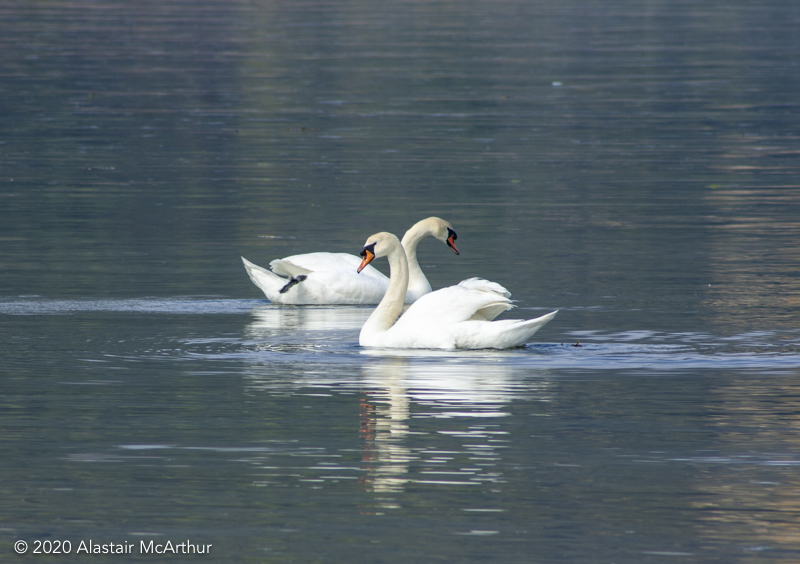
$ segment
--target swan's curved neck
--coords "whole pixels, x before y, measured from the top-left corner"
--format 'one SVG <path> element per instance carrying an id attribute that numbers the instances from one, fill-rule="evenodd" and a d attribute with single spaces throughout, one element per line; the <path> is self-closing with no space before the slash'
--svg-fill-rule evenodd
<path id="1" fill-rule="evenodd" d="M 405 252 L 400 244 L 394 242 L 387 256 L 390 267 L 390 280 L 388 288 L 380 303 L 370 316 L 362 328 L 361 335 L 384 332 L 391 328 L 402 311 L 407 290 L 409 271 Z"/>
<path id="2" fill-rule="evenodd" d="M 410 229 L 404 235 L 401 243 L 404 249 L 407 258 L 409 279 L 408 286 L 410 290 L 421 295 L 430 291 L 431 287 L 418 262 L 417 255 L 417 247 L 421 240 L 428 236 L 432 235 L 431 231 L 424 225 L 417 224 Z"/>

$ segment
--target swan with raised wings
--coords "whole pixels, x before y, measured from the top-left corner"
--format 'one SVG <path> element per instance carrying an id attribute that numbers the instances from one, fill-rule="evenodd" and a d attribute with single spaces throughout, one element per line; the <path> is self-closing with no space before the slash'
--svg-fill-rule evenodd
<path id="1" fill-rule="evenodd" d="M 361 253 L 362 261 L 357 271 L 362 272 L 373 259 L 386 256 L 390 266 L 390 284 L 382 300 L 363 326 L 359 338 L 359 345 L 370 347 L 397 348 L 472 349 L 504 349 L 523 345 L 543 326 L 556 315 L 557 310 L 535 319 L 493 321 L 496 316 L 512 307 L 509 292 L 499 284 L 476 278 L 466 280 L 457 285 L 444 288 L 422 296 L 398 319 L 403 308 L 409 273 L 408 262 L 401 243 L 393 234 L 382 232 L 369 237 Z"/>
<path id="2" fill-rule="evenodd" d="M 270 264 L 271 271 L 261 267 L 241 257 L 250 278 L 273 303 L 292 305 L 317 305 L 378 304 L 389 286 L 389 278 L 370 265 L 359 274 L 355 271 L 362 261 L 359 257 L 345 253 L 316 252 L 291 256 L 274 260 Z M 436 217 L 429 217 L 418 222 L 404 234 L 402 245 L 408 258 L 409 284 L 404 299 L 405 303 L 412 303 L 431 290 L 431 286 L 421 269 L 417 260 L 417 247 L 424 238 L 431 236 L 447 244 L 455 254 L 460 254 L 455 244 L 457 236 L 450 223 Z"/>

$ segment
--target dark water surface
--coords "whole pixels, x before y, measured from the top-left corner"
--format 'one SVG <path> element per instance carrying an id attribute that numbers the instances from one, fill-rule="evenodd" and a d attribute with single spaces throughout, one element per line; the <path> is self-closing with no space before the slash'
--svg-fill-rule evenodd
<path id="1" fill-rule="evenodd" d="M 795 563 L 800 554 L 800 4 L 786 1 L 332 2 L 201 1 L 118 2 L 0 2 L 0 561 L 32 561 L 37 541 L 70 541 L 70 555 L 49 556 L 48 561 L 168 561 L 177 556 L 141 554 L 141 543 L 213 545 L 210 554 L 180 558 L 212 562 Z M 357 253 L 368 235 L 383 229 L 398 233 L 430 214 L 447 218 L 458 232 L 461 257 L 432 242 L 422 243 L 419 258 L 434 288 L 479 275 L 507 286 L 519 306 L 507 317 L 530 317 L 561 310 L 526 348 L 504 351 L 387 351 L 360 349 L 356 339 L 370 307 L 275 307 L 249 282 L 239 256 L 263 265 L 288 254 L 321 250 Z M 128 555 L 77 553 L 88 541 L 132 547 Z M 27 556 L 14 556 L 18 539 L 28 542 Z"/>

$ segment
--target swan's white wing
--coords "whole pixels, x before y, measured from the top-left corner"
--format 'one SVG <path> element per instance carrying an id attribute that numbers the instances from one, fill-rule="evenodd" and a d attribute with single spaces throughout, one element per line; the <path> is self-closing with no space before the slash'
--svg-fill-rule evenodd
<path id="1" fill-rule="evenodd" d="M 521 346 L 528 342 L 535 333 L 555 316 L 557 311 L 537 318 L 528 320 L 501 320 L 497 321 L 469 320 L 451 324 L 445 323 L 440 324 L 430 320 L 424 325 L 403 324 L 398 323 L 387 331 L 362 342 L 366 346 L 397 348 L 434 348 L 451 350 L 456 349 L 503 349 Z"/>
<path id="2" fill-rule="evenodd" d="M 351 254 L 343 253 L 316 252 L 289 256 L 282 259 L 273 260 L 270 264 L 271 271 L 284 276 L 295 276 L 312 272 L 339 270 L 351 270 L 355 273 L 361 262 L 361 258 Z M 388 282 L 388 278 L 369 264 L 361 273 L 360 276 L 380 279 Z"/>
<path id="3" fill-rule="evenodd" d="M 293 263 L 285 259 L 277 259 L 270 262 L 270 268 L 274 274 L 285 277 L 296 277 L 302 275 L 308 275 L 312 270 L 307 269 Z"/>
<path id="4" fill-rule="evenodd" d="M 251 279 L 273 303 L 293 305 L 326 304 L 344 305 L 349 304 L 363 304 L 368 305 L 377 304 L 383 296 L 388 286 L 388 278 L 369 277 L 358 274 L 354 268 L 332 269 L 304 274 L 287 274 L 287 276 L 302 276 L 290 285 L 291 279 L 282 277 L 241 257 Z"/>
<path id="5" fill-rule="evenodd" d="M 332 269 L 309 273 L 302 281 L 294 285 L 281 295 L 282 303 L 289 304 L 330 304 L 335 305 L 358 304 L 378 304 L 385 293 L 388 286 L 388 279 L 382 280 L 372 277 L 361 276 L 355 269 Z"/>
<path id="6" fill-rule="evenodd" d="M 511 320 L 491 321 L 500 313 L 512 308 L 507 290 L 498 284 L 480 279 L 469 279 L 456 286 L 448 287 L 423 296 L 408 309 L 389 330 L 378 337 L 374 346 L 384 346 L 404 348 L 482 349 L 489 348 L 502 349 L 524 345 L 543 326 L 553 318 L 556 312 L 532 320 Z"/>
<path id="7" fill-rule="evenodd" d="M 362 260 L 354 255 L 346 253 L 314 252 L 289 256 L 273 261 L 269 265 L 283 261 L 287 261 L 293 264 L 311 271 L 330 270 L 342 268 L 346 269 L 352 266 L 355 270 L 359 265 Z"/>
<path id="8" fill-rule="evenodd" d="M 460 282 L 458 285 L 465 288 L 473 290 L 489 292 L 498 294 L 510 299 L 511 294 L 509 291 L 498 283 L 479 278 L 470 278 Z"/>
<path id="9" fill-rule="evenodd" d="M 424 327 L 430 325 L 441 326 L 454 324 L 474 319 L 491 320 L 500 313 L 513 307 L 504 288 L 498 284 L 479 279 L 470 279 L 456 286 L 447 287 L 422 296 L 402 315 L 393 328 L 397 328 L 403 331 L 413 331 L 414 327 Z M 502 289 L 503 293 L 494 290 L 493 286 Z"/>

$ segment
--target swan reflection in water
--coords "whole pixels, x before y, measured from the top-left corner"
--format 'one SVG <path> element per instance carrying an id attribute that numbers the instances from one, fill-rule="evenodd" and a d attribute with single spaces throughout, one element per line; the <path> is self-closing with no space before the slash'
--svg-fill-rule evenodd
<path id="1" fill-rule="evenodd" d="M 373 308 L 361 306 L 285 306 L 265 305 L 252 309 L 253 320 L 245 329 L 245 337 L 252 341 L 257 351 L 290 352 L 317 352 L 334 348 L 350 348 L 357 342 L 358 334 L 363 324 L 369 316 Z"/>
<path id="2" fill-rule="evenodd" d="M 359 331 L 374 308 L 361 306 L 287 306 L 265 305 L 255 308 L 252 312 L 254 319 L 246 328 L 247 335 L 252 338 L 263 338 L 290 333 L 321 331 Z"/>
<path id="3" fill-rule="evenodd" d="M 254 319 L 245 331 L 255 347 L 246 357 L 253 363 L 246 375 L 246 394 L 328 396 L 337 393 L 360 393 L 360 425 L 361 452 L 353 462 L 335 470 L 339 475 L 348 474 L 372 497 L 371 508 L 361 510 L 379 513 L 402 506 L 402 495 L 408 484 L 424 488 L 442 488 L 482 486 L 492 489 L 503 487 L 502 449 L 513 448 L 506 422 L 511 413 L 507 406 L 514 399 L 551 402 L 550 382 L 538 367 L 530 378 L 531 369 L 519 364 L 520 351 L 465 351 L 377 349 L 356 347 L 358 331 L 373 309 L 369 307 L 278 307 L 266 305 L 253 310 Z M 297 479 L 294 474 L 302 473 L 318 487 L 332 480 L 329 456 L 353 456 L 348 452 L 337 453 L 322 445 L 313 446 L 313 437 L 297 452 L 272 452 L 255 462 L 262 474 L 257 485 L 267 487 Z M 318 467 L 305 467 L 299 471 L 292 463 L 282 464 L 281 456 L 306 458 L 315 454 L 324 458 Z"/>
<path id="4" fill-rule="evenodd" d="M 545 402 L 548 398 L 547 381 L 525 382 L 523 390 L 511 366 L 487 359 L 481 362 L 476 358 L 458 359 L 453 356 L 421 360 L 422 353 L 401 357 L 394 352 L 370 350 L 369 354 L 377 358 L 362 365 L 362 383 L 366 391 L 361 401 L 361 436 L 364 441 L 362 463 L 364 474 L 359 483 L 376 494 L 377 507 L 387 509 L 401 507 L 394 494 L 402 492 L 408 483 L 440 486 L 502 483 L 500 449 L 508 446 L 501 441 L 508 433 L 503 430 L 502 419 L 510 415 L 504 406 L 522 393 L 529 397 L 532 393 Z"/>
<path id="5" fill-rule="evenodd" d="M 406 438 L 409 432 L 410 408 L 405 379 L 403 374 L 404 362 L 397 360 L 379 364 L 363 366 L 362 371 L 365 382 L 374 389 L 367 393 L 367 398 L 362 397 L 360 407 L 360 436 L 364 440 L 362 461 L 366 473 L 359 482 L 377 494 L 383 494 L 401 491 L 408 479 L 408 465 L 415 457 L 406 443 Z M 378 505 L 385 508 L 394 508 L 399 507 L 390 496 L 378 499 Z"/>

